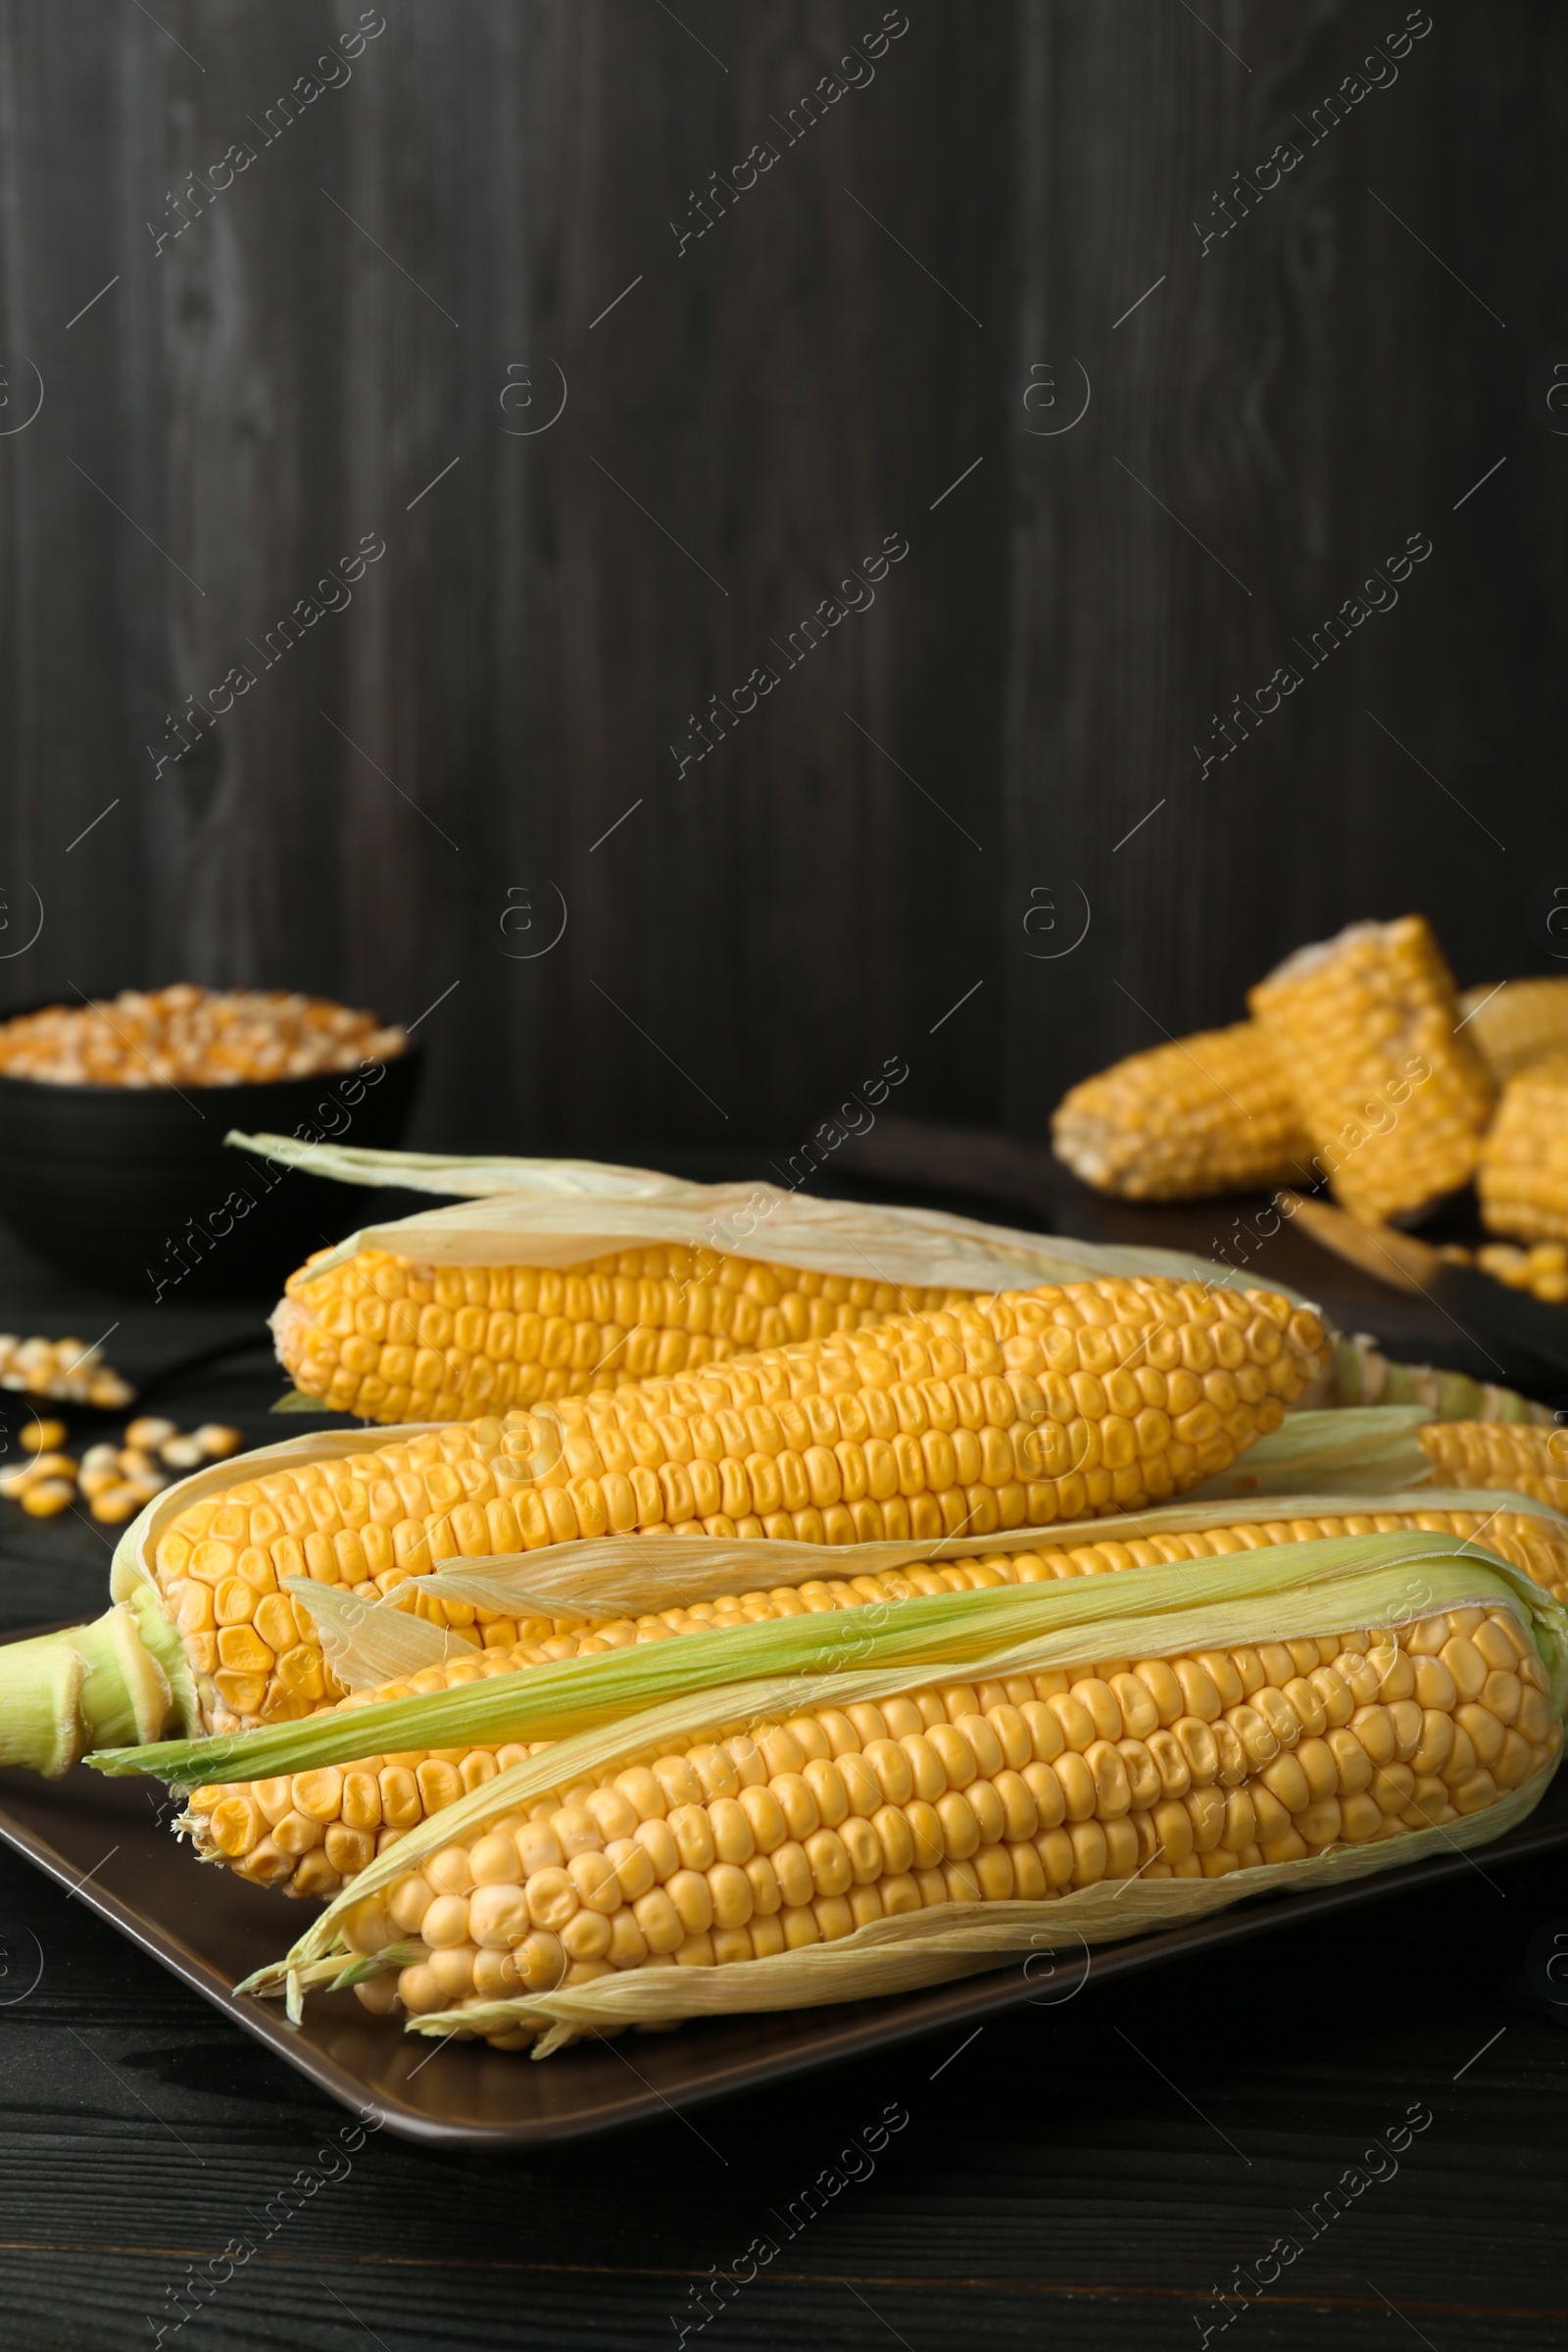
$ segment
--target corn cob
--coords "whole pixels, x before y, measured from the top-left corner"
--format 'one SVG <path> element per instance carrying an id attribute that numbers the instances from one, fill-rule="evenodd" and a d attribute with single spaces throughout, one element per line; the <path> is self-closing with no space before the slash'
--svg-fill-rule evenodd
<path id="1" fill-rule="evenodd" d="M 1452 979 L 1425 919 L 1411 915 L 1394 922 L 1354 924 L 1330 942 L 1301 950 L 1250 993 L 1249 1005 L 1269 1035 L 1312 1139 L 1318 1161 L 1344 1204 L 1356 1214 L 1377 1218 L 1418 1209 L 1467 1181 L 1475 1170 L 1494 1092 L 1491 1076 L 1459 1019 Z"/>
<path id="2" fill-rule="evenodd" d="M 877 1921 L 945 1906 L 1050 1900 L 1108 1881 L 1215 1878 L 1454 1823 L 1488 1808 L 1550 1765 L 1563 1740 L 1544 1667 L 1512 1610 L 1476 1606 L 1433 1613 L 1370 1640 L 1359 1631 L 1192 1654 L 1100 1660 L 1090 1671 L 926 1684 L 876 1703 L 811 1708 L 762 1732 L 680 1746 L 499 1816 L 347 1909 L 341 1931 L 352 1952 L 400 1960 L 356 1986 L 368 2008 L 416 2017 L 568 1987 L 644 1966 L 729 1967 L 846 1937 Z M 490 2037 L 503 2047 L 528 2047 L 539 2029 L 506 2017 Z"/>
<path id="3" fill-rule="evenodd" d="M 1437 1476 L 1453 1487 L 1503 1489 L 1543 1501 L 1559 1511 L 1568 1510 L 1568 1431 L 1563 1428 L 1477 1422 L 1447 1422 L 1426 1425 L 1417 1434 Z"/>
<path id="4" fill-rule="evenodd" d="M 707 1249 L 673 1245 L 623 1250 L 564 1269 L 521 1265 L 442 1268 L 370 1249 L 316 1276 L 310 1271 L 325 1251 L 291 1276 L 272 1323 L 280 1359 L 302 1393 L 336 1410 L 385 1422 L 455 1420 L 695 1369 L 752 1348 L 766 1348 L 874 1323 L 894 1313 L 931 1311 L 966 1301 L 969 1294 L 803 1272 Z"/>
<path id="5" fill-rule="evenodd" d="M 318 1643 L 280 1583 L 303 1574 L 376 1598 L 448 1558 L 499 1555 L 613 1532 L 792 1538 L 813 1543 L 982 1535 L 1159 1501 L 1227 1465 L 1259 1435 L 1274 1429 L 1327 1353 L 1321 1323 L 1276 1295 L 1143 1279 L 1045 1287 L 798 1344 L 746 1363 L 709 1364 L 700 1373 L 454 1427 L 340 1461 L 336 1478 L 314 1466 L 269 1475 L 180 1511 L 156 1546 L 153 1572 L 184 1637 L 213 1728 L 300 1717 L 333 1694 Z M 450 1623 L 486 1622 L 464 1603 L 433 1603 Z"/>
<path id="6" fill-rule="evenodd" d="M 511 1998 L 461 1990 L 426 2009 L 439 1978 L 403 1980 L 417 2030 L 520 2042 L 548 2027 L 539 2056 L 579 2033 L 853 1998 L 943 1981 L 1021 1954 L 1179 1925 L 1250 1893 L 1336 1885 L 1440 1849 L 1481 1844 L 1527 1817 L 1554 1769 L 1568 1683 L 1568 1612 L 1516 1567 L 1442 1531 L 1350 1536 L 811 1615 L 582 1658 L 242 1735 L 105 1750 L 90 1760 L 108 1774 L 146 1773 L 186 1788 L 242 1770 L 292 1774 L 395 1749 L 526 1738 L 532 1751 L 380 1852 L 276 1963 L 239 1989 L 286 1994 L 293 2019 L 308 1988 L 430 1965 L 441 1950 L 520 1952 L 530 1936 L 557 1936 L 562 1965 Z M 707 1883 L 739 1830 L 734 1805 L 773 1874 L 749 1877 L 762 1940 L 718 1942 L 745 1920 L 735 1882 Z M 471 1914 L 425 1918 L 431 1899 L 479 1886 L 523 1907 L 492 1945 Z M 854 1896 L 817 1881 L 839 1878 L 856 1839 L 881 1913 L 815 1909 Z M 1010 1886 L 983 1884 L 983 1846 L 1026 1845 Z M 1252 1809 L 1228 1862 L 1204 1860 L 1242 1821 L 1224 1818 L 1238 1790 Z M 875 1858 L 848 1818 L 915 1841 Z M 388 1906 L 398 1886 L 418 1877 L 407 1899 L 420 1933 L 412 1944 Z M 1155 1807 L 1204 1788 L 1183 1829 Z M 671 1926 L 634 1853 L 651 1845 Z M 706 1882 L 715 1926 L 691 1924 L 703 1900 L 683 1870 Z M 1048 1762 L 1062 1810 L 1027 1776 Z M 559 1851 L 519 1844 L 543 1819 Z M 1006 1773 L 1015 1771 L 1037 1806 L 1030 1824 Z M 1129 1857 L 1119 1824 L 1146 1813 Z M 1207 1506 L 1183 1506 L 1166 1516 L 1200 1525 Z M 399 1995 L 383 1984 L 367 1997 L 382 2008 Z M 1039 1842 L 1064 1826 L 1067 1849 Z"/>
<path id="7" fill-rule="evenodd" d="M 853 1609 L 941 1592 L 1017 1586 L 1167 1562 L 1216 1557 L 1258 1546 L 1421 1529 L 1474 1541 L 1517 1566 L 1559 1599 L 1568 1599 L 1568 1525 L 1543 1515 L 1498 1508 L 1457 1510 L 1436 1495 L 1430 1506 L 1293 1510 L 1290 1517 L 1238 1519 L 1234 1525 L 1154 1530 L 1118 1540 L 1068 1540 L 1066 1544 L 833 1578 L 690 1603 L 654 1615 L 540 1620 L 528 1625 L 516 1645 L 428 1668 L 409 1680 L 340 1702 L 340 1711 L 618 1648 L 808 1613 Z M 228 1863 L 241 1876 L 298 1896 L 328 1898 L 412 1828 L 535 1751 L 527 1742 L 486 1743 L 437 1755 L 418 1750 L 239 1784 L 211 1784 L 192 1790 L 185 1822 L 200 1855 Z"/>
<path id="8" fill-rule="evenodd" d="M 1312 1152 L 1288 1083 L 1266 1033 L 1250 1021 L 1182 1039 L 1131 1055 L 1067 1092 L 1052 1117 L 1054 1153 L 1085 1182 L 1102 1191 L 1136 1200 L 1170 1200 L 1299 1182 Z"/>
<path id="9" fill-rule="evenodd" d="M 1494 1123 L 1486 1140 L 1476 1180 L 1484 1223 L 1490 1230 L 1533 1243 L 1568 1240 L 1568 1054 L 1558 1054 L 1523 1071 L 1505 1084 Z"/>
<path id="10" fill-rule="evenodd" d="M 1546 977 L 1512 980 L 1504 985 L 1475 988 L 1460 998 L 1461 1026 L 1471 1035 L 1499 1086 L 1539 1059 L 1568 1051 L 1568 977 Z"/>

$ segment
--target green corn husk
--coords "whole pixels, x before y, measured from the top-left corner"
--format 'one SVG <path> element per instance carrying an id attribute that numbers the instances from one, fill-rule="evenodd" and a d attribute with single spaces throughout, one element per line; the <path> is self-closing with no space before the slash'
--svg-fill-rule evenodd
<path id="1" fill-rule="evenodd" d="M 133 1738 L 155 1743 L 172 1721 L 187 1737 L 199 1723 L 194 1685 L 177 1632 L 165 1620 L 151 1588 L 141 1587 L 95 1621 L 0 1646 L 0 1766 L 30 1768 L 49 1778 L 63 1775 L 92 1745 Z"/>
<path id="2" fill-rule="evenodd" d="M 463 1702 L 526 1682 L 506 1704 L 514 1735 L 559 1740 L 424 1821 L 358 1875 L 279 1963 L 248 1980 L 245 1989 L 286 1993 L 296 2017 L 306 1984 L 345 1966 L 338 1925 L 346 1911 L 442 1847 L 468 1838 L 505 1812 L 664 1748 L 783 1719 L 807 1706 L 845 1706 L 935 1681 L 1075 1669 L 1111 1655 L 1146 1657 L 1365 1628 L 1367 1634 L 1469 1603 L 1509 1607 L 1531 1634 L 1547 1669 L 1556 1713 L 1568 1702 L 1568 1613 L 1519 1571 L 1456 1538 L 1416 1534 L 1344 1538 L 1088 1578 L 844 1612 L 836 1624 L 791 1620 L 585 1660 L 351 1714 L 362 1754 L 383 1749 L 382 1733 L 363 1734 L 384 1715 L 385 1744 L 436 1746 L 490 1730 L 465 1713 Z M 664 1981 L 633 1996 L 610 1987 L 610 1981 L 493 2006 L 505 2020 L 579 2024 L 849 1998 L 995 1964 L 998 1955 L 1168 1925 L 1273 1885 L 1316 1884 L 1326 1868 L 1357 1875 L 1425 1852 L 1439 1836 L 1452 1845 L 1483 1841 L 1524 1817 L 1551 1778 L 1545 1771 L 1481 1816 L 1309 1861 L 1229 1874 L 1224 1881 L 1159 1881 L 1121 1914 L 1115 1890 L 1093 1888 L 1048 1903 L 975 1907 L 983 1918 L 934 1913 L 930 1930 L 886 1921 L 819 1951 L 755 1963 L 715 1972 L 704 1990 L 683 1981 L 710 1973 L 673 1968 L 635 1972 Z M 321 1717 L 294 1727 L 289 1750 L 257 1771 L 293 1771 L 343 1758 Z M 215 1761 L 144 1750 L 102 1763 L 182 1779 Z M 242 1742 L 253 1762 L 267 1733 Z M 802 1629 L 820 1645 L 805 1652 Z"/>
<path id="3" fill-rule="evenodd" d="M 1510 1389 L 1475 1380 L 1459 1373 L 1392 1360 L 1381 1352 L 1374 1339 L 1362 1333 L 1352 1338 L 1336 1337 L 1325 1402 L 1338 1407 L 1420 1405 L 1440 1420 L 1475 1420 L 1550 1425 L 1553 1417 L 1550 1407 L 1531 1401 Z"/>
<path id="4" fill-rule="evenodd" d="M 1432 1467 L 1420 1444 L 1418 1431 L 1438 1416 L 1421 1404 L 1370 1407 L 1339 1407 L 1289 1413 L 1279 1430 L 1258 1440 L 1227 1470 L 1201 1482 L 1191 1493 L 1191 1499 L 1236 1497 L 1249 1500 L 1264 1494 L 1288 1494 L 1308 1489 L 1374 1495 L 1397 1489 L 1415 1489 L 1431 1481 Z"/>
<path id="5" fill-rule="evenodd" d="M 356 1183 L 420 1182 L 420 1188 L 467 1195 L 454 1204 L 359 1230 L 322 1256 L 307 1278 L 323 1275 L 363 1250 L 384 1250 L 438 1265 L 524 1263 L 564 1267 L 628 1248 L 675 1242 L 735 1252 L 794 1268 L 903 1285 L 992 1291 L 1048 1283 L 1146 1275 L 1243 1289 L 1258 1287 L 1258 1276 L 1176 1251 L 1045 1237 L 942 1212 L 827 1200 L 765 1183 L 700 1185 L 647 1171 L 573 1161 L 477 1161 L 372 1152 L 235 1132 L 225 1140 L 311 1172 Z M 1264 1286 L 1305 1305 L 1305 1296 L 1272 1281 Z"/>

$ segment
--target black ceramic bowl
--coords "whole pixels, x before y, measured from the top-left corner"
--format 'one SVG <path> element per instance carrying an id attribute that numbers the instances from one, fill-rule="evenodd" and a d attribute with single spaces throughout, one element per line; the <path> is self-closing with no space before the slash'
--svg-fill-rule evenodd
<path id="1" fill-rule="evenodd" d="M 189 1089 L 62 1085 L 0 1075 L 0 1215 L 35 1253 L 74 1280 L 155 1300 L 272 1298 L 309 1252 L 356 1228 L 360 1192 L 224 1146 L 230 1128 L 382 1148 L 396 1145 L 405 1130 L 420 1071 L 420 1048 L 412 1048 L 380 1064 L 275 1082 Z"/>

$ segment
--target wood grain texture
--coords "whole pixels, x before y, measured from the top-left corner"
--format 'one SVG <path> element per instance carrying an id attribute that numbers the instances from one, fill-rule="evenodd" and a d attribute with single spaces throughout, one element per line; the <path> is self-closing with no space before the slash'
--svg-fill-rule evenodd
<path id="1" fill-rule="evenodd" d="M 839 0 L 663 10 L 640 0 L 399 0 L 338 86 L 280 103 L 361 18 L 349 0 L 172 0 L 157 18 L 100 0 L 0 8 L 0 872 L 10 954 L 41 893 L 43 936 L 0 967 L 0 1004 L 185 974 L 320 988 L 430 1025 L 419 1141 L 474 1147 L 788 1151 L 891 1055 L 909 1062 L 903 1110 L 1038 1135 L 1061 1087 L 1117 1053 L 1236 1012 L 1247 985 L 1292 945 L 1358 915 L 1427 907 L 1466 980 L 1544 965 L 1525 927 L 1530 889 L 1567 854 L 1551 791 L 1561 721 L 1563 448 L 1526 410 L 1524 375 L 1550 341 L 1568 29 L 1532 0 L 1443 18 L 1332 131 L 1311 124 L 1388 24 L 1340 0 L 1186 10 L 1057 0 L 922 12 L 830 102 L 805 103 L 884 13 Z M 1412 531 L 1434 542 L 1398 602 L 1314 669 L 1298 648 Z M 1286 661 L 1302 687 L 1206 774 L 1193 746 Z M 282 655 L 269 635 L 366 533 L 387 553 Z M 1290 136 L 1303 161 L 1204 251 L 1215 194 Z M 810 652 L 797 632 L 889 533 L 910 551 Z M 177 763 L 150 749 L 239 662 L 257 681 Z M 170 209 L 237 141 L 252 155 L 227 191 Z M 32 363 L 48 395 L 35 422 L 10 433 Z M 1024 936 L 1029 891 L 1051 887 L 1056 930 Z M 1077 387 L 1076 361 L 1093 388 L 1082 423 L 1047 438 Z M 778 683 L 740 716 L 735 690 L 764 664 Z M 763 141 L 777 160 L 736 195 L 737 165 Z"/>
<path id="2" fill-rule="evenodd" d="M 1010 796 L 1013 854 L 1043 879 L 1083 883 L 1096 919 L 1085 950 L 1056 965 L 1014 957 L 1007 1123 L 1039 1132 L 1060 1082 L 1159 1037 L 1236 1016 L 1246 985 L 1291 946 L 1366 915 L 1428 909 L 1466 980 L 1544 964 L 1526 933 L 1526 902 L 1560 830 L 1544 776 L 1562 691 L 1545 653 L 1562 589 L 1549 550 L 1564 484 L 1550 437 L 1525 416 L 1523 375 L 1551 333 L 1534 217 L 1561 86 L 1559 26 L 1533 9 L 1443 22 L 1331 130 L 1322 104 L 1367 53 L 1369 12 L 1338 5 L 1205 12 L 1210 35 L 1173 13 L 1063 7 L 1026 7 L 1019 140 L 1043 126 L 1026 188 L 1020 313 L 1031 353 L 1054 358 L 1069 342 L 1096 375 L 1095 409 L 1071 440 L 1036 442 L 1021 455 L 1015 526 Z M 1434 543 L 1399 601 L 1312 666 L 1311 635 L 1413 531 Z M 1211 722 L 1291 661 L 1301 687 L 1206 771 L 1194 747 L 1224 752 Z M 1288 136 L 1303 160 L 1205 249 L 1201 230 L 1225 225 L 1213 198 Z M 1117 327 L 1110 321 L 1163 274 L 1164 284 Z M 1502 458 L 1507 467 L 1454 512 L 1466 491 Z"/>

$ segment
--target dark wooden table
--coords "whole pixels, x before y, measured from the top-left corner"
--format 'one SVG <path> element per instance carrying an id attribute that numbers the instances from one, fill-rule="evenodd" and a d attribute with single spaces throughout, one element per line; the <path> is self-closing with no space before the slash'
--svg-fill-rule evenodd
<path id="1" fill-rule="evenodd" d="M 166 2342 L 238 2348 L 662 2346 L 801 2344 L 946 2352 L 953 2346 L 1197 2347 L 1229 2317 L 1243 2346 L 1548 2347 L 1568 2339 L 1568 2034 L 1529 1991 L 1526 1950 L 1555 1924 L 1568 1939 L 1568 1889 L 1559 1866 L 1478 1867 L 1462 1892 L 1397 1893 L 1338 1925 L 1257 1939 L 1222 1965 L 1193 1962 L 989 2023 L 968 2044 L 917 2046 L 547 2157 L 434 2155 L 379 2134 L 333 2156 L 344 2115 L 14 1855 L 0 1855 L 0 2342 L 8 2352 L 129 2352 L 192 2310 L 171 2292 L 248 2232 L 304 2170 L 334 2175 Z M 118 1321 L 109 1351 L 131 1377 L 258 1320 L 253 1308 L 146 1307 L 82 1296 L 0 1247 L 0 1324 L 91 1340 Z M 32 1521 L 0 1502 L 0 1630 L 102 1607 L 110 1544 L 86 1520 Z M 279 1375 L 260 1357 L 204 1377 L 169 1400 L 181 1419 L 232 1417 L 260 1442 Z M 1348 1275 L 1332 1287 L 1345 1319 L 1377 1331 L 1383 1301 Z M 1399 2154 L 1367 2152 L 1413 2108 L 1432 2121 Z M 1135 1223 L 1135 1230 L 1192 1243 L 1207 1211 Z M 1423 1338 L 1404 1301 L 1386 1318 L 1407 1351 Z M 873 2155 L 864 2137 L 890 2108 L 908 2121 Z M 1276 1253 L 1271 1271 L 1307 1281 L 1317 1261 Z M 1061 1223 L 1104 1213 L 1063 1189 Z M 744 2258 L 758 2238 L 779 2249 L 761 2268 Z"/>

